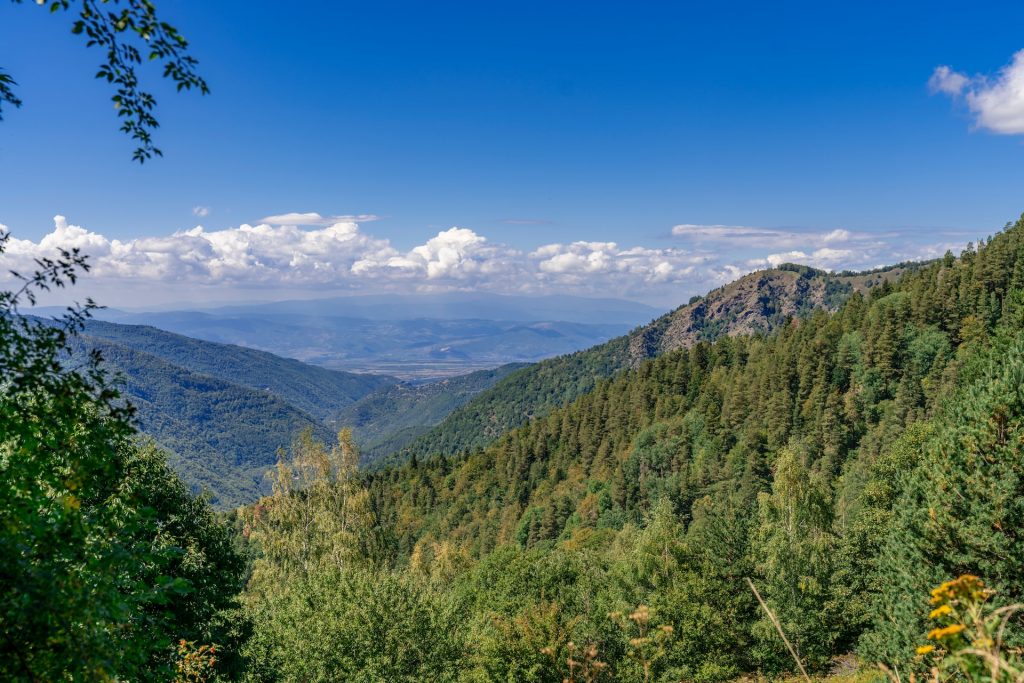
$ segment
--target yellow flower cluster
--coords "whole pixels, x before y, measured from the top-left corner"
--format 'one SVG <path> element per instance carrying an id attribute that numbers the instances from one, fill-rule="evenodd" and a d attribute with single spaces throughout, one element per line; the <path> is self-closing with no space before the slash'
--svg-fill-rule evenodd
<path id="1" fill-rule="evenodd" d="M 954 580 L 947 581 L 931 591 L 930 604 L 935 605 L 946 604 L 958 600 L 981 602 L 988 598 L 988 593 L 984 587 L 984 582 L 976 576 L 965 574 Z"/>
<path id="2" fill-rule="evenodd" d="M 985 601 L 989 594 L 983 583 L 977 576 L 966 574 L 956 579 L 944 582 L 931 591 L 930 604 L 934 606 L 929 615 L 930 620 L 941 620 L 939 625 L 927 633 L 928 640 L 942 642 L 961 633 L 966 627 L 959 616 L 964 607 Z M 916 648 L 917 655 L 925 655 L 935 651 L 936 645 L 928 644 Z M 946 625 L 942 627 L 942 621 L 947 621 Z"/>

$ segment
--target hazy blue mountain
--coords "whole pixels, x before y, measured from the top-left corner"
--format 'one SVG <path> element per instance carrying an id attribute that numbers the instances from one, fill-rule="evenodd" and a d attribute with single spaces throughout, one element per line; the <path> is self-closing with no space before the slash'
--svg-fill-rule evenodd
<path id="1" fill-rule="evenodd" d="M 524 322 L 555 321 L 594 324 L 622 324 L 630 327 L 648 322 L 666 310 L 631 301 L 611 298 L 592 298 L 563 295 L 520 296 L 464 292 L 404 295 L 396 294 L 362 295 L 313 300 L 298 300 L 220 307 L 206 311 L 219 315 L 241 315 L 245 316 L 281 313 L 317 316 L 364 318 L 374 320 L 404 320 L 426 318 L 449 320 L 462 319 L 480 319 Z"/>
<path id="2" fill-rule="evenodd" d="M 527 322 L 486 319 L 452 319 L 420 318 L 405 320 L 378 320 L 297 313 L 256 312 L 240 313 L 183 311 L 178 312 L 131 313 L 108 310 L 99 312 L 99 317 L 117 322 L 148 325 L 199 339 L 259 349 L 324 367 L 342 370 L 394 375 L 406 379 L 425 379 L 456 375 L 513 362 L 532 362 L 590 347 L 622 334 L 631 328 L 623 323 Z"/>

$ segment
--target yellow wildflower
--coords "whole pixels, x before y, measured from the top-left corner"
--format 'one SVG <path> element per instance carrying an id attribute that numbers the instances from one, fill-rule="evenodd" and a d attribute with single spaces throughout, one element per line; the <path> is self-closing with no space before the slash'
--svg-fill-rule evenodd
<path id="1" fill-rule="evenodd" d="M 924 645 L 917 647 L 916 652 L 919 655 L 923 655 L 927 654 L 931 652 L 935 649 L 933 645 Z"/>
<path id="2" fill-rule="evenodd" d="M 952 610 L 948 604 L 944 604 L 931 611 L 929 615 L 929 619 L 936 619 L 943 616 L 950 614 Z"/>
<path id="3" fill-rule="evenodd" d="M 931 630 L 927 636 L 929 640 L 939 640 L 949 636 L 956 635 L 965 629 L 965 626 L 961 624 L 953 624 L 942 628 L 938 628 Z"/>

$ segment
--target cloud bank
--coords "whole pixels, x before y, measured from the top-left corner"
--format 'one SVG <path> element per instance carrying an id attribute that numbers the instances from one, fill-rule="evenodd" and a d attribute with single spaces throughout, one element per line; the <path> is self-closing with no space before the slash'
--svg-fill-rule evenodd
<path id="1" fill-rule="evenodd" d="M 963 73 L 957 72 L 944 65 L 936 68 L 929 81 L 930 91 L 947 95 L 956 100 L 965 102 L 974 119 L 975 126 L 1001 134 L 1024 134 L 1024 49 L 1013 54 L 1012 61 L 992 77 L 982 75 L 970 77 Z"/>
<path id="2" fill-rule="evenodd" d="M 87 295 L 91 284 L 102 290 L 99 300 L 110 305 L 148 305 L 155 297 L 180 301 L 197 296 L 196 292 L 215 293 L 219 299 L 271 298 L 279 292 L 318 294 L 344 292 L 415 292 L 465 290 L 535 294 L 560 293 L 631 298 L 672 305 L 695 293 L 703 293 L 748 271 L 793 261 L 828 269 L 866 268 L 903 260 L 937 256 L 957 243 L 919 244 L 899 233 L 882 236 L 839 229 L 813 232 L 737 226 L 681 224 L 672 229 L 671 243 L 658 247 L 622 245 L 604 241 L 555 242 L 523 250 L 489 239 L 469 228 L 455 227 L 440 232 L 409 250 L 399 250 L 388 240 L 363 231 L 359 223 L 368 217 L 331 217 L 299 213 L 268 217 L 259 223 L 211 231 L 199 226 L 168 235 L 117 240 L 55 216 L 53 230 L 37 242 L 12 236 L 0 261 L 0 271 L 31 270 L 35 258 L 54 255 L 58 248 L 76 247 L 89 256 L 93 269 L 84 281 Z"/>

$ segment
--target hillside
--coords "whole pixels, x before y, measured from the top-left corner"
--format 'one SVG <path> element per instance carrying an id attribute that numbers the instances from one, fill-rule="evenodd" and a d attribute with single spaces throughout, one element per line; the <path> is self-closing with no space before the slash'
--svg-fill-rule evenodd
<path id="1" fill-rule="evenodd" d="M 332 423 L 353 428 L 356 441 L 359 445 L 363 464 L 370 464 L 391 453 L 402 448 L 445 418 L 450 413 L 509 374 L 523 367 L 523 364 L 508 364 L 492 370 L 484 370 L 432 382 L 416 384 L 403 382 L 382 387 L 349 406 L 333 417 Z"/>
<path id="2" fill-rule="evenodd" d="M 193 491 L 207 490 L 215 507 L 230 507 L 250 502 L 266 491 L 265 470 L 275 462 L 278 449 L 289 445 L 295 434 L 310 428 L 320 439 L 333 440 L 333 433 L 322 422 L 295 407 L 270 391 L 245 387 L 173 364 L 155 355 L 85 334 L 79 341 L 84 347 L 100 350 L 107 368 L 120 376 L 119 386 L 125 398 L 137 408 L 136 419 L 140 431 L 171 452 L 170 463 Z"/>
<path id="3" fill-rule="evenodd" d="M 553 408 L 567 404 L 593 389 L 598 381 L 664 353 L 725 336 L 770 332 L 790 317 L 805 317 L 815 310 L 833 311 L 854 292 L 865 292 L 920 266 L 913 264 L 903 264 L 866 273 L 831 274 L 811 268 L 786 264 L 775 269 L 754 272 L 689 303 L 626 335 L 583 351 L 545 360 L 510 375 L 451 414 L 442 423 L 390 457 L 391 463 L 414 455 L 421 459 L 436 454 L 451 455 L 465 450 L 482 447 L 510 429 L 546 414 Z"/>
<path id="4" fill-rule="evenodd" d="M 254 349 L 196 339 L 144 325 L 128 325 L 92 320 L 86 326 L 85 334 L 94 339 L 102 339 L 117 345 L 139 350 L 192 372 L 210 376 L 244 387 L 269 392 L 320 421 L 326 421 L 351 404 L 377 389 L 395 382 L 391 377 L 349 373 L 322 368 Z"/>
<path id="5" fill-rule="evenodd" d="M 950 608 L 932 610 L 958 582 L 992 590 L 973 594 L 992 611 L 1024 600 L 1020 531 L 1024 510 L 1024 218 L 1015 226 L 963 254 L 905 270 L 899 279 L 849 294 L 833 313 L 824 306 L 768 335 L 727 334 L 663 353 L 598 384 L 589 393 L 509 433 L 488 447 L 454 457 L 413 461 L 365 474 L 378 524 L 392 532 L 412 574 L 431 577 L 436 595 L 474 595 L 460 620 L 468 618 L 483 670 L 520 673 L 549 665 L 536 651 L 574 652 L 570 643 L 583 642 L 629 671 L 620 630 L 624 608 L 639 626 L 665 624 L 655 680 L 733 681 L 745 672 L 786 671 L 793 665 L 774 628 L 782 628 L 805 666 L 822 672 L 846 652 L 911 671 L 929 664 L 927 643 L 962 631 L 961 623 L 940 619 Z M 775 616 L 767 619 L 745 584 L 757 586 Z"/>

